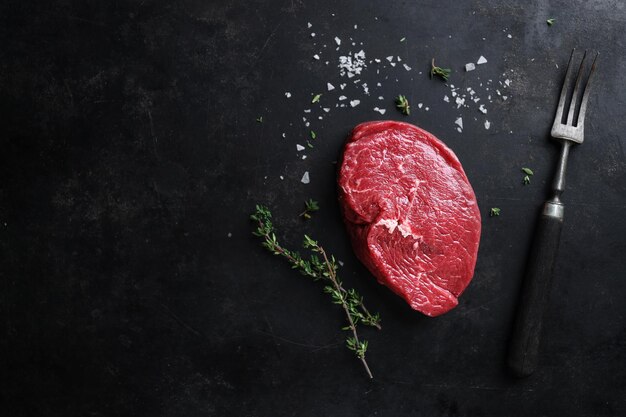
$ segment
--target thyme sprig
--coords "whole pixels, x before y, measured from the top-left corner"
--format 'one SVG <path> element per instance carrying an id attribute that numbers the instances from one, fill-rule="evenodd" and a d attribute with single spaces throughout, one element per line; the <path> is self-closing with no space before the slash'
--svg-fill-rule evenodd
<path id="1" fill-rule="evenodd" d="M 263 205 L 257 205 L 255 213 L 250 216 L 257 226 L 253 234 L 263 239 L 262 246 L 275 255 L 284 257 L 292 265 L 292 269 L 298 269 L 303 275 L 311 277 L 315 281 L 322 281 L 326 284 L 323 288 L 324 292 L 330 294 L 334 304 L 340 304 L 346 315 L 347 325 L 341 329 L 350 331 L 351 335 L 346 340 L 347 348 L 353 351 L 357 357 L 362 363 L 369 377 L 374 378 L 365 358 L 368 345 L 367 340 L 361 339 L 357 332 L 357 326 L 361 323 L 381 330 L 379 313 L 371 314 L 364 305 L 363 299 L 355 289 L 345 289 L 342 282 L 337 275 L 338 265 L 334 256 L 328 254 L 320 244 L 307 235 L 304 235 L 303 248 L 313 252 L 306 260 L 299 252 L 290 250 L 282 246 L 277 239 L 272 221 L 271 211 Z"/>
<path id="2" fill-rule="evenodd" d="M 438 67 L 439 66 L 435 66 L 435 60 L 436 59 L 432 58 L 431 65 L 430 78 L 433 78 L 433 76 L 439 76 L 445 81 L 447 81 L 451 73 L 451 69 Z"/>
<path id="3" fill-rule="evenodd" d="M 303 219 L 307 220 L 311 218 L 311 213 L 315 212 L 319 210 L 319 203 L 312 199 L 308 199 L 310 200 L 305 201 L 305 209 L 299 216 L 305 218 Z"/>
<path id="4" fill-rule="evenodd" d="M 410 106 L 407 98 L 403 95 L 398 95 L 395 101 L 396 101 L 396 106 L 400 111 L 401 113 L 405 115 L 409 115 L 410 113 Z"/>

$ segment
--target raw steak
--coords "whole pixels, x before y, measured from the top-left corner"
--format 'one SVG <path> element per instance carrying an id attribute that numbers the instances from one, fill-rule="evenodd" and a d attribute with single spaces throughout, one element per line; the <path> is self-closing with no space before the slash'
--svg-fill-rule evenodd
<path id="1" fill-rule="evenodd" d="M 354 129 L 345 146 L 339 176 L 339 197 L 346 224 L 356 255 L 380 282 L 405 299 L 412 308 L 430 316 L 437 316 L 450 310 L 458 304 L 458 298 L 472 279 L 477 256 L 481 227 L 480 214 L 474 192 L 455 154 L 433 135 L 413 125 L 391 121 L 361 123 Z"/>

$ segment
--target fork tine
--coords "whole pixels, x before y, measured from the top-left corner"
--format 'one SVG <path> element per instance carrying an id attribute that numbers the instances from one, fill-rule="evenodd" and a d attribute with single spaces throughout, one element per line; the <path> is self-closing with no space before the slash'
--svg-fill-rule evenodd
<path id="1" fill-rule="evenodd" d="M 584 54 L 579 67 L 574 89 L 569 109 L 567 121 L 567 125 L 572 126 L 573 124 L 573 120 L 575 112 L 578 94 L 580 83 L 582 76 L 584 63 L 586 58 L 587 51 L 585 50 Z"/>
<path id="2" fill-rule="evenodd" d="M 562 88 L 555 118 L 554 125 L 561 124 L 563 116 L 564 107 L 565 105 L 568 88 L 570 82 L 572 69 L 572 62 L 575 50 L 574 48 L 571 53 L 566 72 L 565 80 L 564 80 Z"/>
<path id="3" fill-rule="evenodd" d="M 584 123 L 585 113 L 587 108 L 587 104 L 589 96 L 592 78 L 594 74 L 596 66 L 596 61 L 600 52 L 596 52 L 589 75 L 584 91 L 582 99 L 579 113 L 577 126 Z"/>

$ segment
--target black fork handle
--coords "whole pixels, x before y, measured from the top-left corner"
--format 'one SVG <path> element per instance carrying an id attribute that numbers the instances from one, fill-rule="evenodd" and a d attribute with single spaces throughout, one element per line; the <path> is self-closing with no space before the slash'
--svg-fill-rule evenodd
<path id="1" fill-rule="evenodd" d="M 543 318 L 549 299 L 554 263 L 558 249 L 563 220 L 563 204 L 547 202 L 540 218 L 534 238 L 523 283 L 508 354 L 508 365 L 515 376 L 522 377 L 531 375 L 536 369 Z"/>

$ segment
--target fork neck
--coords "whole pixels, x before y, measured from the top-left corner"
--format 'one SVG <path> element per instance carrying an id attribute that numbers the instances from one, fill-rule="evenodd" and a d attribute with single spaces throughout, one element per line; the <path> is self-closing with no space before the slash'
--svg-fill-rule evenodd
<path id="1" fill-rule="evenodd" d="M 555 204 L 562 204 L 560 200 L 560 195 L 564 192 L 565 184 L 565 177 L 566 171 L 569 152 L 572 142 L 568 140 L 561 140 L 561 150 L 552 189 L 553 193 L 552 197 L 549 201 Z"/>

